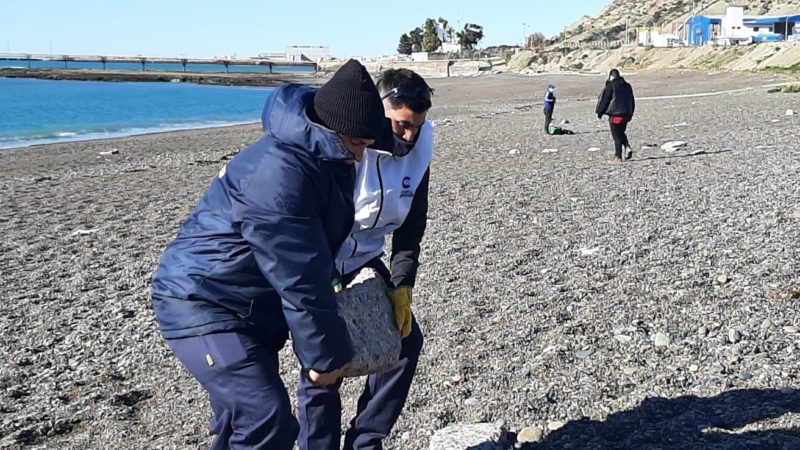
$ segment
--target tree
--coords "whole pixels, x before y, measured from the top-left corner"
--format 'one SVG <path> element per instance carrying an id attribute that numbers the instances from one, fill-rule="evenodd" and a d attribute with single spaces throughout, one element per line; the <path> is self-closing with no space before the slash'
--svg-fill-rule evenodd
<path id="1" fill-rule="evenodd" d="M 547 41 L 546 37 L 541 33 L 536 32 L 532 34 L 527 37 L 526 42 L 526 48 L 540 48 L 545 46 Z"/>
<path id="2" fill-rule="evenodd" d="M 398 53 L 407 55 L 411 54 L 413 50 L 413 46 L 412 41 L 408 34 L 404 33 L 405 34 L 401 35 L 397 49 Z"/>
<path id="3" fill-rule="evenodd" d="M 421 51 L 423 47 L 423 28 L 418 27 L 410 31 L 409 36 L 411 40 L 412 46 L 412 51 Z"/>
<path id="4" fill-rule="evenodd" d="M 477 24 L 467 23 L 464 27 L 463 31 L 457 33 L 457 36 L 462 49 L 469 50 L 473 50 L 478 43 L 484 36 L 483 27 Z"/>
<path id="5" fill-rule="evenodd" d="M 434 19 L 428 18 L 425 23 L 425 28 L 422 41 L 422 47 L 423 51 L 428 52 L 434 52 L 441 47 L 442 42 L 438 35 Z"/>

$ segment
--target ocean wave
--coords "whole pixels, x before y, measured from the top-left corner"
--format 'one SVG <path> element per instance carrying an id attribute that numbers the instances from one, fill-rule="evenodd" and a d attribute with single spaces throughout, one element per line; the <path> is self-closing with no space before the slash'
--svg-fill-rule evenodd
<path id="1" fill-rule="evenodd" d="M 151 127 L 124 128 L 113 130 L 91 130 L 76 132 L 58 132 L 46 134 L 23 136 L 10 136 L 0 137 L 0 149 L 22 148 L 40 145 L 118 138 L 157 133 L 210 128 L 244 125 L 258 123 L 258 121 L 217 121 L 192 122 L 180 124 L 164 123 Z"/>

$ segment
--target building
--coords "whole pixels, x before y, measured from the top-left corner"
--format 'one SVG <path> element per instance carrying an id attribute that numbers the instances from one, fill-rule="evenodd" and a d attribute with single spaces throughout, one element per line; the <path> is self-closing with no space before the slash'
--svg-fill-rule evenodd
<path id="1" fill-rule="evenodd" d="M 257 56 L 252 59 L 257 59 L 273 61 L 285 61 L 286 57 L 286 53 L 269 52 L 265 53 L 261 53 Z"/>
<path id="2" fill-rule="evenodd" d="M 792 41 L 796 40 L 797 34 L 796 26 L 800 20 L 800 14 L 780 16 L 767 16 L 745 15 L 742 7 L 728 7 L 724 15 L 703 15 L 693 16 L 688 19 L 686 28 L 687 32 L 686 41 L 688 45 L 699 46 L 715 43 L 722 45 L 748 44 L 761 42 Z"/>
<path id="3" fill-rule="evenodd" d="M 637 44 L 641 46 L 650 46 L 658 48 L 675 47 L 683 44 L 683 40 L 677 35 L 666 31 L 660 28 L 650 28 L 642 27 L 637 29 Z"/>
<path id="4" fill-rule="evenodd" d="M 318 62 L 331 60 L 330 49 L 326 46 L 287 46 L 286 48 L 285 57 L 286 61 L 293 62 L 313 62 L 318 63 Z"/>

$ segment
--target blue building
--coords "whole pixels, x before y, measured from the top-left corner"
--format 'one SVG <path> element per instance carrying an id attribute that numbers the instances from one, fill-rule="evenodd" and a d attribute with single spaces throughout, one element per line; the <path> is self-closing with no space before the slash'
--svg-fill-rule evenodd
<path id="1" fill-rule="evenodd" d="M 748 16 L 743 14 L 743 9 L 738 7 L 728 7 L 725 15 L 691 16 L 687 22 L 687 29 L 686 44 L 693 46 L 700 46 L 715 42 L 722 44 L 746 44 L 764 42 L 792 41 L 796 39 L 796 27 L 800 20 L 800 14 L 780 16 Z"/>

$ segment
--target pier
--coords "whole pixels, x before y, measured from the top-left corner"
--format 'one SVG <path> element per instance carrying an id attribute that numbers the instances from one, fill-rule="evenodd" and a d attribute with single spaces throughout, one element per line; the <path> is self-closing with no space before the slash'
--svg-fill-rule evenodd
<path id="1" fill-rule="evenodd" d="M 22 61 L 27 63 L 27 68 L 31 69 L 31 62 L 63 62 L 65 69 L 69 69 L 69 62 L 92 63 L 100 63 L 105 71 L 107 63 L 119 63 L 140 64 L 143 71 L 147 71 L 147 64 L 174 64 L 181 65 L 185 73 L 188 65 L 219 65 L 224 67 L 227 74 L 229 66 L 263 66 L 266 73 L 273 73 L 273 67 L 298 67 L 313 68 L 316 73 L 318 69 L 316 62 L 306 61 L 292 61 L 252 58 L 243 59 L 225 58 L 170 57 L 144 56 L 140 55 L 132 56 L 77 55 L 70 55 L 19 53 L 0 53 L 0 61 Z"/>

